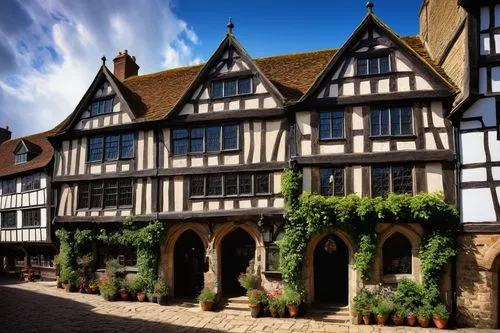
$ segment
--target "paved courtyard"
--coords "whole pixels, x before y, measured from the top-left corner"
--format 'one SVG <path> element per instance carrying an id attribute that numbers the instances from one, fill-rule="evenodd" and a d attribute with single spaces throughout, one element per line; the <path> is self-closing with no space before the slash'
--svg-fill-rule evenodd
<path id="1" fill-rule="evenodd" d="M 12 333 L 17 332 L 29 333 L 34 332 L 172 332 L 269 332 L 277 333 L 286 332 L 353 332 L 357 333 L 388 332 L 408 332 L 423 333 L 439 330 L 402 327 L 385 327 L 329 324 L 318 320 L 301 318 L 297 319 L 251 318 L 248 312 L 225 310 L 218 312 L 201 312 L 198 306 L 178 305 L 160 306 L 156 304 L 132 302 L 106 302 L 100 296 L 65 292 L 55 287 L 55 282 L 20 283 L 10 280 L 0 280 L 0 332 Z M 457 332 L 494 332 L 495 330 L 462 329 Z"/>

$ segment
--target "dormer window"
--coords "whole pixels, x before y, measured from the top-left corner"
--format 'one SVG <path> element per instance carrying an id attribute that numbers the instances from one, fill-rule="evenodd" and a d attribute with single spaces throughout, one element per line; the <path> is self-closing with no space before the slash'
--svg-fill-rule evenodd
<path id="1" fill-rule="evenodd" d="M 20 164 L 25 163 L 30 160 L 37 156 L 41 151 L 41 148 L 34 144 L 24 139 L 21 139 L 21 140 L 18 144 L 14 152 L 15 156 L 15 164 Z"/>
<path id="2" fill-rule="evenodd" d="M 113 112 L 113 97 L 109 97 L 111 98 L 107 98 L 93 101 L 89 108 L 89 111 L 90 117 L 98 116 L 99 115 L 108 114 Z"/>
<path id="3" fill-rule="evenodd" d="M 365 58 L 361 58 L 357 59 L 357 76 L 366 75 L 381 74 L 390 72 L 390 68 L 389 55 L 384 56 L 380 57 Z"/>
<path id="4" fill-rule="evenodd" d="M 216 98 L 229 97 L 233 96 L 250 94 L 252 91 L 252 79 L 248 77 L 249 78 L 234 78 L 222 80 L 212 81 L 212 98 Z"/>
<path id="5" fill-rule="evenodd" d="M 26 152 L 24 153 L 19 153 L 15 155 L 15 163 L 18 164 L 24 163 L 27 162 L 28 158 L 28 153 Z"/>

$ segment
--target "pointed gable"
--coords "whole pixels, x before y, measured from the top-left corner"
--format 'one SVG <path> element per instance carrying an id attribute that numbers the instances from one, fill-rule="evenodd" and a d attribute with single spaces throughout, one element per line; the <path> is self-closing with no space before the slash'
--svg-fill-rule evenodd
<path id="1" fill-rule="evenodd" d="M 254 109 L 271 109 L 281 107 L 284 101 L 283 95 L 269 80 L 263 72 L 234 37 L 232 33 L 228 33 L 208 62 L 203 67 L 170 113 L 166 117 L 174 114 L 183 115 L 202 113 Z"/>
<path id="2" fill-rule="evenodd" d="M 453 86 L 444 76 L 427 55 L 422 45 L 418 43 L 418 37 L 401 38 L 372 13 L 369 13 L 344 45 L 333 57 L 315 82 L 301 99 L 301 101 L 311 101 L 331 98 L 340 99 L 354 96 L 420 92 L 435 96 L 449 96 L 454 90 Z M 417 51 L 421 48 L 421 52 Z"/>
<path id="3" fill-rule="evenodd" d="M 135 94 L 114 76 L 104 64 L 98 72 L 89 88 L 73 112 L 59 129 L 58 135 L 73 130 L 80 131 L 124 124 L 132 122 L 144 113 L 145 108 L 139 97 Z"/>

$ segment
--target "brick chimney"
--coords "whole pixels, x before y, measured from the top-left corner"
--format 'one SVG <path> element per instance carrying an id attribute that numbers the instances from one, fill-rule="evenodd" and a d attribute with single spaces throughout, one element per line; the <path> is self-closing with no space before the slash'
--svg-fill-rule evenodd
<path id="1" fill-rule="evenodd" d="M 127 49 L 123 53 L 119 52 L 117 56 L 113 59 L 114 65 L 114 74 L 121 82 L 128 78 L 134 76 L 138 76 L 138 71 L 140 67 L 136 64 L 136 60 L 135 56 L 130 56 Z"/>
<path id="2" fill-rule="evenodd" d="M 7 141 L 11 139 L 11 136 L 12 132 L 10 131 L 8 126 L 5 128 L 1 128 L 0 126 L 0 143 Z"/>

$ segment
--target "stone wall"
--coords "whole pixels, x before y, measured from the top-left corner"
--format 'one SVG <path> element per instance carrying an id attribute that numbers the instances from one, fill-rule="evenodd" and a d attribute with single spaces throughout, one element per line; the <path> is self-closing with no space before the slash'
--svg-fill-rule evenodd
<path id="1" fill-rule="evenodd" d="M 460 326 L 469 326 L 490 328 L 494 328 L 498 327 L 498 276 L 500 260 L 497 258 L 500 251 L 500 234 L 477 234 L 467 233 L 459 236 L 458 241 L 457 272 L 457 321 Z"/>

